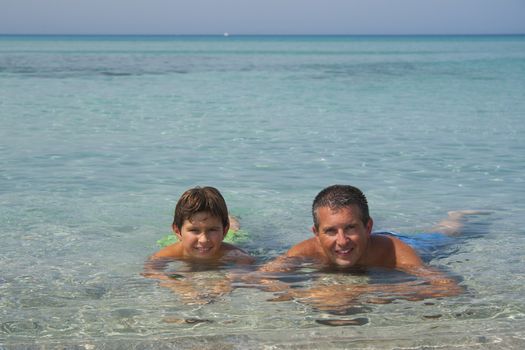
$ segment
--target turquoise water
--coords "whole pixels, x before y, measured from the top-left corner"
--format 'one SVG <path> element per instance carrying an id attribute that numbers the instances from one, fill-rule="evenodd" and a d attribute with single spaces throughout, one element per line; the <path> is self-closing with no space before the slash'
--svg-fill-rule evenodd
<path id="1" fill-rule="evenodd" d="M 524 235 L 525 193 L 525 36 L 425 37 L 202 37 L 0 36 L 0 347 L 19 348 L 65 345 L 85 349 L 135 345 L 139 348 L 336 348 L 449 347 L 453 345 L 475 348 L 523 348 L 525 341 Z M 363 310 L 337 317 L 368 320 L 361 326 L 331 327 L 319 322 L 336 316 L 296 301 L 270 303 L 272 293 L 241 287 L 209 305 L 185 305 L 170 290 L 140 276 L 145 259 L 157 249 L 155 242 L 169 232 L 174 205 L 182 191 L 198 184 L 218 187 L 252 239 L 242 246 L 264 263 L 311 234 L 310 202 L 320 189 L 334 183 L 354 184 L 367 193 L 376 229 L 411 233 L 425 231 L 453 209 L 483 209 L 492 214 L 472 217 L 466 230 L 474 234 L 452 254 L 429 262 L 459 278 L 466 291 L 462 296 L 416 302 L 403 300 L 383 305 L 366 305 Z"/>

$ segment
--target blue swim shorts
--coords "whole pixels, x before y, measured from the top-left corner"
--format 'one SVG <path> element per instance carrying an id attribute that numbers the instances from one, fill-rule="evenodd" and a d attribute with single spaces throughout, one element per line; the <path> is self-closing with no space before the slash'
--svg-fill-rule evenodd
<path id="1" fill-rule="evenodd" d="M 427 262 L 433 259 L 439 258 L 443 258 L 448 256 L 457 250 L 458 244 L 457 239 L 439 232 L 423 233 L 419 233 L 411 235 L 406 235 L 391 231 L 382 231 L 380 232 L 374 232 L 374 234 L 381 234 L 393 236 L 401 240 L 415 249 L 421 257 L 423 261 Z"/>

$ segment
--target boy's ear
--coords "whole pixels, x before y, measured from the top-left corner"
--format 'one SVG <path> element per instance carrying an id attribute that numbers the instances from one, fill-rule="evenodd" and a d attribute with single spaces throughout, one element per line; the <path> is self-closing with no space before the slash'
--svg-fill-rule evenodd
<path id="1" fill-rule="evenodd" d="M 172 229 L 174 233 L 179 239 L 180 240 L 182 240 L 182 235 L 179 228 L 175 225 L 177 224 L 172 224 Z"/>
<path id="2" fill-rule="evenodd" d="M 229 229 L 230 226 L 228 225 L 226 226 L 225 227 L 223 231 L 223 238 L 226 237 L 227 233 L 228 233 Z"/>

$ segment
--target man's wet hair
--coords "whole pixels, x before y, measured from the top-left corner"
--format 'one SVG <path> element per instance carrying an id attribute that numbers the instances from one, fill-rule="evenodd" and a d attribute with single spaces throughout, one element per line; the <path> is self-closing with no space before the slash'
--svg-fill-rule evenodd
<path id="1" fill-rule="evenodd" d="M 343 208 L 355 205 L 359 208 L 362 222 L 366 225 L 370 219 L 368 204 L 367 200 L 363 192 L 354 186 L 346 185 L 333 185 L 324 189 L 318 193 L 313 202 L 312 209 L 312 214 L 315 228 L 319 229 L 319 222 L 317 212 L 320 207 L 328 207 L 333 210 L 339 210 Z"/>
<path id="2" fill-rule="evenodd" d="M 220 219 L 224 228 L 229 226 L 229 221 L 228 210 L 224 199 L 220 192 L 214 187 L 206 186 L 208 187 L 198 187 L 192 188 L 184 192 L 177 203 L 174 214 L 174 220 L 173 224 L 178 228 L 181 229 L 185 220 L 190 220 L 196 214 L 200 212 L 206 212 Z"/>

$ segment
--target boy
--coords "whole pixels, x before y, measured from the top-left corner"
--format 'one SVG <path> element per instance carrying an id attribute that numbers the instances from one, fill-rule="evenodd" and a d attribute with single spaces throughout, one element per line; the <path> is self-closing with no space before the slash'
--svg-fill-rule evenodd
<path id="1" fill-rule="evenodd" d="M 217 285 L 208 287 L 204 294 L 197 291 L 184 275 L 178 274 L 166 274 L 164 270 L 169 262 L 178 260 L 193 264 L 200 264 L 216 266 L 220 264 L 250 264 L 255 260 L 241 249 L 222 241 L 230 228 L 230 219 L 224 198 L 215 187 L 195 187 L 184 192 L 176 206 L 172 228 L 179 241 L 162 249 L 150 257 L 146 263 L 143 276 L 167 281 L 162 285 L 170 287 L 179 292 L 183 291 L 183 296 L 191 298 L 221 294 L 230 290 L 229 283 L 222 282 Z M 233 227 L 238 229 L 238 222 L 233 222 Z"/>
<path id="2" fill-rule="evenodd" d="M 180 198 L 176 206 L 172 228 L 179 241 L 161 250 L 152 256 L 152 259 L 172 259 L 192 261 L 248 263 L 254 261 L 249 255 L 240 249 L 223 241 L 230 227 L 230 219 L 225 201 L 219 191 L 213 187 L 196 187 L 186 191 Z M 238 228 L 238 223 L 234 221 L 231 226 Z"/>

